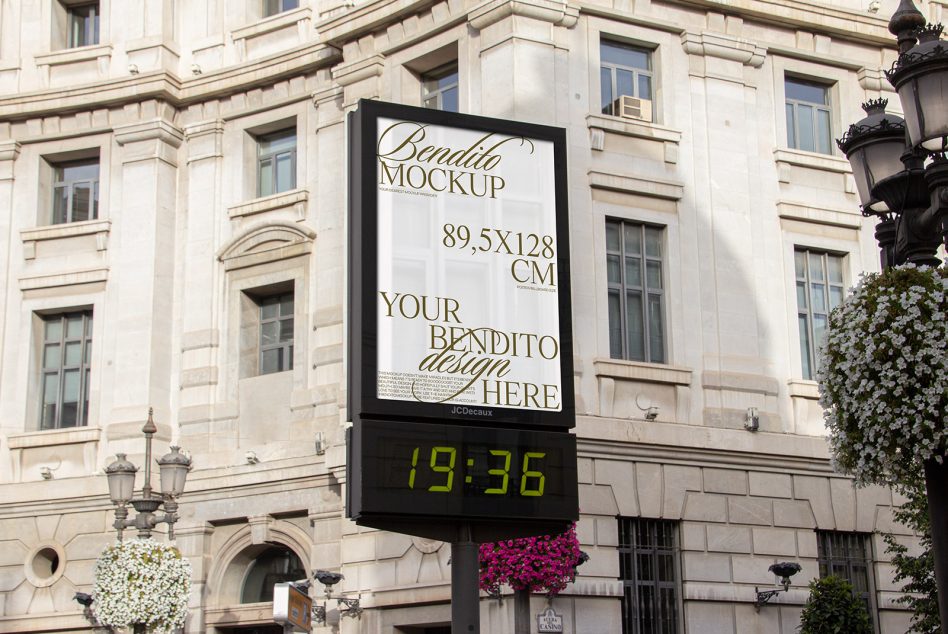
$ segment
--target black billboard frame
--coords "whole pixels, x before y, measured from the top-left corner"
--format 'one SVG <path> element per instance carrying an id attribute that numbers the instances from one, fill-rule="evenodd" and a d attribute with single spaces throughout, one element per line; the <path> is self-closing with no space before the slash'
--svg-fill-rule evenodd
<path id="1" fill-rule="evenodd" d="M 575 406 L 570 274 L 566 131 L 562 128 L 361 99 L 356 110 L 348 114 L 349 170 L 349 315 L 348 414 L 353 422 L 361 418 L 496 426 L 568 430 L 575 427 Z M 448 404 L 379 399 L 375 388 L 377 380 L 377 268 L 378 264 L 377 201 L 378 167 L 376 143 L 379 117 L 548 141 L 553 143 L 557 282 L 558 292 L 561 411 L 535 410 L 480 405 L 463 408 Z"/>

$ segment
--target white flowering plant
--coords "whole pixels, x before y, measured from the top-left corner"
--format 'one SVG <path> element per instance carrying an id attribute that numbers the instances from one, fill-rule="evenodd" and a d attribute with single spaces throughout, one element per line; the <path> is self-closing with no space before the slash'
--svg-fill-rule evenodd
<path id="1" fill-rule="evenodd" d="M 98 621 L 104 625 L 115 627 L 129 627 L 137 624 L 144 625 L 147 631 L 155 634 L 169 633 L 183 624 L 186 618 L 191 579 L 191 566 L 175 547 L 148 539 L 133 539 L 117 542 L 104 550 L 96 562 L 93 595 L 93 610 Z"/>
<path id="2" fill-rule="evenodd" d="M 858 484 L 890 484 L 916 477 L 926 459 L 942 460 L 948 448 L 946 413 L 948 409 L 948 301 L 948 273 L 947 269 L 904 265 L 881 273 L 863 275 L 847 299 L 832 313 L 821 350 L 822 358 L 818 374 L 820 396 L 835 464 L 839 470 L 852 475 Z"/>

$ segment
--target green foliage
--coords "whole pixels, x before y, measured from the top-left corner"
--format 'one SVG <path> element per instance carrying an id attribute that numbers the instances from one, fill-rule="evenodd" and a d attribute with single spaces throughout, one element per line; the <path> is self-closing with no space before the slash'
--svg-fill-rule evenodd
<path id="1" fill-rule="evenodd" d="M 917 556 L 910 555 L 908 547 L 896 541 L 895 537 L 889 534 L 882 535 L 886 545 L 886 553 L 892 557 L 892 563 L 895 568 L 894 580 L 898 582 L 905 581 L 901 589 L 907 594 L 897 599 L 913 611 L 912 625 L 907 634 L 941 634 L 933 556 L 931 548 L 931 528 L 923 477 L 919 476 L 912 481 L 898 487 L 898 491 L 907 497 L 906 503 L 894 510 L 893 515 L 896 520 L 909 528 L 920 537 L 921 553 Z"/>
<path id="2" fill-rule="evenodd" d="M 863 603 L 853 595 L 853 587 L 848 581 L 836 576 L 830 576 L 812 580 L 809 586 L 810 595 L 802 613 L 800 634 L 872 634 L 872 626 Z"/>

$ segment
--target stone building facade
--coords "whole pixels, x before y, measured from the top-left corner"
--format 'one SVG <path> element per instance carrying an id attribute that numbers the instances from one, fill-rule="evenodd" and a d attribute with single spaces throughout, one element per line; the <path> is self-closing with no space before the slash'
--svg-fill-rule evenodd
<path id="1" fill-rule="evenodd" d="M 0 632 L 90 632 L 94 627 L 72 595 L 91 589 L 94 560 L 115 537 L 103 468 L 121 451 L 142 464 L 141 427 L 151 406 L 159 427 L 157 452 L 179 443 L 195 462 L 182 503 L 176 542 L 194 567 L 189 633 L 264 632 L 271 611 L 262 587 L 277 576 L 326 568 L 346 575 L 335 594 L 361 600 L 360 618 L 339 617 L 332 600 L 326 633 L 440 634 L 450 618 L 449 547 L 438 542 L 358 528 L 345 518 L 346 330 L 346 113 L 363 97 L 560 126 L 567 129 L 581 519 L 577 529 L 588 559 L 575 583 L 551 603 L 568 633 L 673 632 L 696 634 L 794 633 L 810 579 L 831 568 L 857 577 L 879 633 L 894 634 L 908 628 L 879 531 L 915 542 L 890 516 L 898 497 L 881 488 L 858 489 L 831 469 L 813 374 L 814 344 L 827 309 L 862 272 L 879 267 L 871 222 L 860 217 L 850 168 L 833 143 L 868 98 L 887 97 L 899 107 L 882 73 L 896 57 L 886 26 L 894 0 L 0 0 Z M 773 588 L 769 565 L 785 559 L 802 563 L 791 589 L 755 611 L 755 587 Z M 482 632 L 512 632 L 512 600 L 482 599 Z M 924 0 L 919 6 L 933 22 L 945 18 L 948 0 Z"/>

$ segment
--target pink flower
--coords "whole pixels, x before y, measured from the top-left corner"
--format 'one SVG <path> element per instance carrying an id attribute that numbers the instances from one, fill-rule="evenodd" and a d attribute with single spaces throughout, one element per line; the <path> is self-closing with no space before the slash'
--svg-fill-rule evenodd
<path id="1" fill-rule="evenodd" d="M 585 560 L 585 554 L 580 550 L 574 523 L 560 535 L 522 538 L 492 543 L 485 543 L 480 546 L 480 588 L 491 593 L 499 593 L 501 584 L 506 584 L 515 590 L 528 590 L 532 592 L 544 592 L 554 597 L 576 578 L 576 567 Z"/>

